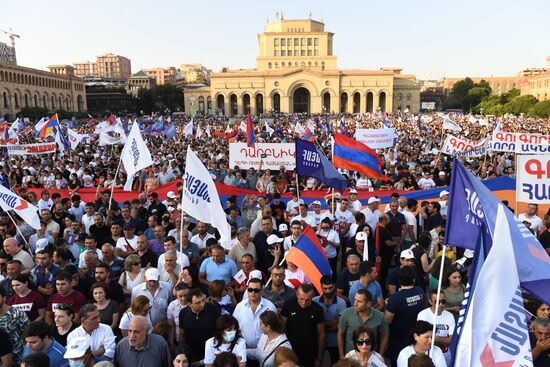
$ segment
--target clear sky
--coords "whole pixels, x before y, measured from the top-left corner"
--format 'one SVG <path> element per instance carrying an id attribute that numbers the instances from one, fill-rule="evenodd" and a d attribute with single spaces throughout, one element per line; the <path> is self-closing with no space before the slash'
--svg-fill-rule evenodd
<path id="1" fill-rule="evenodd" d="M 342 69 L 373 69 L 396 66 L 423 79 L 437 79 L 443 77 L 485 76 L 508 76 L 528 67 L 545 67 L 550 51 L 550 0 L 376 0 L 335 1 L 289 0 L 268 1 L 216 0 L 194 1 L 159 0 L 155 1 L 135 0 L 2 0 L 0 6 L 0 30 L 12 30 L 22 37 L 15 41 L 19 65 L 43 69 L 49 64 L 71 64 L 77 61 L 95 60 L 95 55 L 110 52 L 131 58 L 133 73 L 142 68 L 176 66 L 182 63 L 201 63 L 217 72 L 223 66 L 234 68 L 254 67 L 258 51 L 257 34 L 262 32 L 267 19 L 274 20 L 277 11 L 282 11 L 286 19 L 311 18 L 324 21 L 326 30 L 334 33 L 334 52 L 338 58 L 338 67 Z M 0 34 L 0 41 L 10 41 L 4 34 Z"/>

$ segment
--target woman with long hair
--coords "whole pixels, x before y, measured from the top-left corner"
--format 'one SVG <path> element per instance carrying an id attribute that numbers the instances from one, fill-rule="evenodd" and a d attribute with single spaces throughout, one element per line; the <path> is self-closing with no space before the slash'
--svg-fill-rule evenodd
<path id="1" fill-rule="evenodd" d="M 446 302 L 445 309 L 450 312 L 457 317 L 460 310 L 461 304 L 464 298 L 465 290 L 464 284 L 462 282 L 462 274 L 459 270 L 455 265 L 451 265 L 448 269 L 443 279 L 442 284 L 442 290 L 445 297 Z"/>
<path id="2" fill-rule="evenodd" d="M 119 320 L 119 309 L 117 304 L 114 300 L 110 299 L 110 289 L 108 285 L 103 282 L 95 282 L 90 288 L 90 299 L 97 307 L 100 313 L 100 322 L 104 324 L 108 325 L 115 331 L 118 326 Z"/>
<path id="3" fill-rule="evenodd" d="M 33 290 L 29 287 L 30 281 L 28 274 L 18 274 L 10 281 L 15 294 L 9 298 L 7 303 L 13 307 L 20 309 L 26 313 L 30 321 L 42 320 L 44 319 L 46 304 L 42 295 L 37 290 Z"/>
<path id="4" fill-rule="evenodd" d="M 260 327 L 262 334 L 256 348 L 248 350 L 248 355 L 253 359 L 257 360 L 260 367 L 273 367 L 275 364 L 275 353 L 279 347 L 292 348 L 283 330 L 283 324 L 277 312 L 268 310 L 260 315 Z"/>
<path id="5" fill-rule="evenodd" d="M 224 352 L 231 352 L 238 358 L 240 367 L 245 367 L 247 359 L 246 343 L 244 339 L 241 335 L 237 319 L 230 315 L 221 315 L 216 322 L 214 333 L 214 336 L 206 341 L 205 346 L 205 354 L 204 363 L 206 367 L 211 367 L 216 356 Z"/>
<path id="6" fill-rule="evenodd" d="M 128 329 L 130 321 L 133 317 L 137 315 L 145 317 L 149 326 L 149 333 L 151 333 L 153 329 L 151 318 L 149 313 L 151 309 L 150 301 L 146 296 L 140 295 L 133 300 L 130 308 L 123 314 L 121 318 L 119 327 L 122 335 L 124 337 L 128 336 Z"/>

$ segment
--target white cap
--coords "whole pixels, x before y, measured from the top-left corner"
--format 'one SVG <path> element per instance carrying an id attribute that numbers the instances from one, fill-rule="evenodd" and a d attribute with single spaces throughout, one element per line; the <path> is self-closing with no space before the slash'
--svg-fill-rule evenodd
<path id="1" fill-rule="evenodd" d="M 349 190 L 349 194 L 357 194 L 358 193 L 356 189 L 353 188 Z"/>
<path id="2" fill-rule="evenodd" d="M 469 249 L 466 249 L 464 252 L 464 257 L 471 259 L 474 257 L 474 251 Z"/>
<path id="3" fill-rule="evenodd" d="M 86 352 L 90 346 L 90 345 L 86 337 L 75 337 L 69 341 L 66 347 L 66 351 L 63 357 L 66 359 L 75 359 L 83 357 Z"/>
<path id="4" fill-rule="evenodd" d="M 356 233 L 356 237 L 355 238 L 356 240 L 365 241 L 368 239 L 368 236 L 365 232 L 361 231 Z"/>
<path id="5" fill-rule="evenodd" d="M 311 205 L 311 206 L 316 205 L 317 205 L 321 206 L 321 202 L 318 200 L 316 200 L 312 202 Z"/>
<path id="6" fill-rule="evenodd" d="M 279 231 L 288 231 L 288 227 L 287 224 L 283 223 L 282 222 L 279 226 Z"/>
<path id="7" fill-rule="evenodd" d="M 150 268 L 146 270 L 145 275 L 146 281 L 152 281 L 150 280 L 158 281 L 160 277 L 160 274 L 157 268 Z"/>
<path id="8" fill-rule="evenodd" d="M 36 245 L 36 252 L 44 250 L 48 245 L 49 243 L 47 239 L 46 238 L 42 238 L 42 239 L 37 240 Z"/>
<path id="9" fill-rule="evenodd" d="M 445 190 L 444 190 L 440 192 L 439 196 L 441 199 L 444 195 L 448 195 L 450 194 L 449 191 Z"/>
<path id="10" fill-rule="evenodd" d="M 274 234 L 271 234 L 267 239 L 267 243 L 270 245 L 277 243 L 283 242 L 284 240 L 285 239 L 281 238 Z"/>
<path id="11" fill-rule="evenodd" d="M 413 259 L 415 258 L 414 254 L 411 249 L 406 249 L 401 252 L 400 258 L 405 259 Z"/>
<path id="12" fill-rule="evenodd" d="M 255 278 L 258 279 L 262 280 L 262 275 L 261 271 L 257 270 L 254 270 L 250 272 L 249 277 L 247 282 L 247 286 L 250 281 L 250 280 Z"/>
<path id="13" fill-rule="evenodd" d="M 368 199 L 368 204 L 371 204 L 375 202 L 379 202 L 382 201 L 378 198 L 374 196 Z"/>
<path id="14" fill-rule="evenodd" d="M 439 174 L 437 175 L 442 176 L 446 176 L 446 173 L 443 171 L 439 171 Z"/>
<path id="15" fill-rule="evenodd" d="M 172 199 L 176 199 L 177 198 L 176 194 L 172 191 L 168 191 L 167 193 L 167 197 Z"/>

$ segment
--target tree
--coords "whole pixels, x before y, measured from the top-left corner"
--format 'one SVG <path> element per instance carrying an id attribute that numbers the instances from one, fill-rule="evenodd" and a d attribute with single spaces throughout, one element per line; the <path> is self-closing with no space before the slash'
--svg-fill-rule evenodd
<path id="1" fill-rule="evenodd" d="M 541 101 L 537 103 L 533 106 L 529 112 L 529 115 L 536 117 L 545 118 L 549 118 L 550 116 L 550 100 L 544 100 L 546 101 Z"/>
<path id="2" fill-rule="evenodd" d="M 167 110 L 174 111 L 183 110 L 183 101 L 184 103 L 183 91 L 179 88 L 171 84 L 166 84 L 147 89 L 140 89 L 138 92 L 138 98 L 139 100 L 138 105 L 140 110 L 144 111 L 145 113 L 158 112 L 162 113 Z"/>
<path id="3" fill-rule="evenodd" d="M 446 102 L 446 108 L 460 108 L 464 111 L 471 111 L 485 98 L 491 95 L 492 91 L 488 81 L 482 80 L 478 83 L 474 83 L 471 78 L 466 78 L 459 81 L 454 85 Z"/>
<path id="4" fill-rule="evenodd" d="M 530 95 L 519 96 L 514 98 L 508 103 L 504 107 L 504 111 L 507 113 L 511 113 L 517 115 L 524 113 L 528 113 L 532 107 L 536 105 L 538 101 L 534 96 Z"/>

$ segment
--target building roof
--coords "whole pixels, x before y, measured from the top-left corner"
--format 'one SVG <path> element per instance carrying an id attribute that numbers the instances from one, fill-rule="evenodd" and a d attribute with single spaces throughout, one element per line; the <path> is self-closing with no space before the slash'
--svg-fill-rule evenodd
<path id="1" fill-rule="evenodd" d="M 134 77 L 147 77 L 148 79 L 149 75 L 147 74 L 142 70 L 141 70 L 131 76 Z"/>

